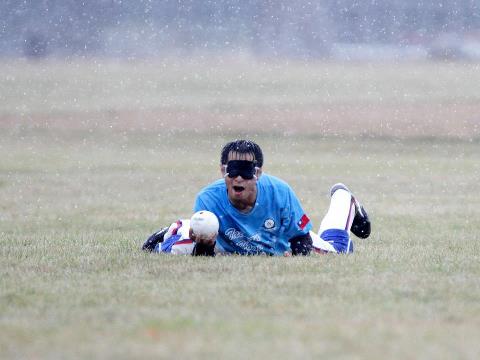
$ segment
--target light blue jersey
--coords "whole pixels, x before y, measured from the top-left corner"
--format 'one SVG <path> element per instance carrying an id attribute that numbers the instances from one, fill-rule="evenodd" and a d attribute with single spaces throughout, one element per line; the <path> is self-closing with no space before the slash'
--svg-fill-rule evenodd
<path id="1" fill-rule="evenodd" d="M 255 205 L 249 213 L 243 213 L 233 207 L 228 198 L 226 185 L 224 179 L 220 179 L 203 189 L 197 196 L 194 208 L 194 212 L 202 210 L 212 211 L 218 217 L 220 225 L 219 234 L 217 238 L 217 247 L 226 252 L 249 255 L 258 254 L 283 255 L 286 251 L 290 251 L 289 239 L 308 233 L 312 226 L 309 219 L 303 210 L 295 194 L 288 184 L 276 177 L 263 174 L 257 182 L 257 197 Z"/>

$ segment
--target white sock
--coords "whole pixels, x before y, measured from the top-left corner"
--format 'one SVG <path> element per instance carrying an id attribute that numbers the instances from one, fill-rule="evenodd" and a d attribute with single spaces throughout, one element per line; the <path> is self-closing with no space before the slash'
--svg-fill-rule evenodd
<path id="1" fill-rule="evenodd" d="M 325 230 L 332 229 L 337 229 L 349 231 L 355 215 L 355 205 L 351 193 L 340 188 L 339 190 L 335 191 L 331 198 L 330 205 L 327 213 L 320 224 L 319 235 L 321 235 Z"/>

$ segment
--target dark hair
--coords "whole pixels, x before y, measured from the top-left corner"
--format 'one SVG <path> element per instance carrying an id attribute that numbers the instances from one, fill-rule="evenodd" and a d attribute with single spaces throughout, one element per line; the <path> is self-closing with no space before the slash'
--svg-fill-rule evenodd
<path id="1" fill-rule="evenodd" d="M 236 140 L 226 144 L 223 148 L 221 152 L 221 164 L 226 165 L 228 161 L 228 156 L 230 152 L 235 152 L 241 154 L 250 154 L 253 156 L 255 165 L 258 167 L 263 167 L 263 154 L 261 149 L 259 145 L 252 141 L 248 140 Z"/>

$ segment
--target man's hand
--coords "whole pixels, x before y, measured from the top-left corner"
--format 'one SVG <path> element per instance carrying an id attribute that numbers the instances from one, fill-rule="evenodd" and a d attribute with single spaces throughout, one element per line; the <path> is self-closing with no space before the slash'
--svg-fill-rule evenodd
<path id="1" fill-rule="evenodd" d="M 205 236 L 199 236 L 195 234 L 191 228 L 190 227 L 189 235 L 190 239 L 196 242 L 196 243 L 205 245 L 210 246 L 215 244 L 216 238 L 218 234 L 215 234 L 209 237 Z"/>
<path id="2" fill-rule="evenodd" d="M 192 253 L 193 256 L 215 256 L 215 246 L 217 234 L 210 237 L 202 237 L 195 235 L 192 229 L 190 227 L 189 235 L 190 239 L 195 242 L 195 246 Z"/>

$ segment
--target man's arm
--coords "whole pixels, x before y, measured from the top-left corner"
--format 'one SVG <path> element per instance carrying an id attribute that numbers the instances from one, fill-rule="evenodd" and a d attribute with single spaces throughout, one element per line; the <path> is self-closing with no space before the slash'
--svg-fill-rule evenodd
<path id="1" fill-rule="evenodd" d="M 285 234 L 290 244 L 290 247 L 292 251 L 292 255 L 309 255 L 313 247 L 313 241 L 309 232 L 312 226 L 309 218 L 304 211 L 299 200 L 292 189 L 287 184 L 287 200 L 285 208 L 284 218 L 287 224 Z"/>

